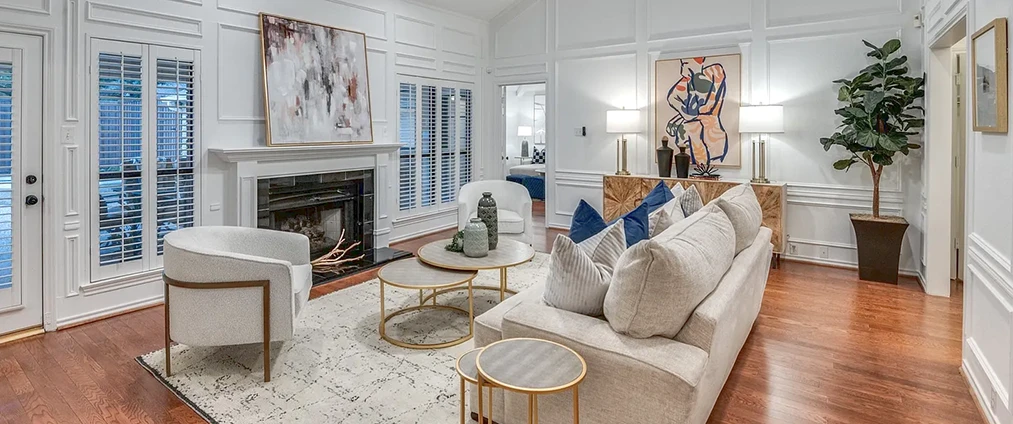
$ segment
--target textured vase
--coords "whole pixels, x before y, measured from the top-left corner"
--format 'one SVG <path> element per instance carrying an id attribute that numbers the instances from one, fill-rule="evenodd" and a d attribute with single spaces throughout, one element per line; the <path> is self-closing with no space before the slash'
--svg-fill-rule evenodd
<path id="1" fill-rule="evenodd" d="M 482 197 L 479 201 L 477 215 L 486 226 L 488 233 L 488 246 L 489 250 L 495 250 L 498 243 L 498 216 L 497 205 L 495 200 L 490 192 L 484 192 Z"/>
<path id="2" fill-rule="evenodd" d="M 659 177 L 666 178 L 671 177 L 673 154 L 674 150 L 668 146 L 669 141 L 668 137 L 663 137 L 661 141 L 662 145 L 661 147 L 657 148 L 657 158 Z"/>
<path id="3" fill-rule="evenodd" d="M 686 146 L 676 144 L 679 149 L 679 153 L 675 154 L 674 158 L 676 173 L 677 178 L 688 178 L 689 174 L 690 162 L 690 155 L 686 153 Z"/>
<path id="4" fill-rule="evenodd" d="M 488 232 L 487 228 L 480 218 L 472 218 L 463 231 L 463 252 L 466 256 L 475 258 L 487 256 L 489 251 Z"/>

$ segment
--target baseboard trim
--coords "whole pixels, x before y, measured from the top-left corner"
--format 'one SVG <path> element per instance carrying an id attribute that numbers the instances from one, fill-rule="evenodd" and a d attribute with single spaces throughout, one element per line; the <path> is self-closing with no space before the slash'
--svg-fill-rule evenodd
<path id="1" fill-rule="evenodd" d="M 163 302 L 163 295 L 156 296 L 98 310 L 57 320 L 57 330 L 62 330 L 94 322 L 161 305 Z"/>
<path id="2" fill-rule="evenodd" d="M 983 401 L 984 399 L 981 392 L 981 388 L 978 382 L 968 368 L 968 364 L 965 358 L 961 363 L 959 370 L 967 382 L 969 391 L 979 412 L 985 420 L 987 422 L 991 424 L 999 424 L 998 417 L 995 417 L 988 409 Z"/>
<path id="3" fill-rule="evenodd" d="M 795 256 L 783 255 L 782 259 L 786 261 L 811 264 L 834 268 L 856 270 L 858 269 L 858 264 L 848 262 L 827 260 L 801 256 Z M 921 276 L 918 271 L 902 269 L 898 271 L 901 276 L 909 277 L 913 277 L 919 280 L 919 282 L 924 292 L 924 286 L 921 280 Z"/>

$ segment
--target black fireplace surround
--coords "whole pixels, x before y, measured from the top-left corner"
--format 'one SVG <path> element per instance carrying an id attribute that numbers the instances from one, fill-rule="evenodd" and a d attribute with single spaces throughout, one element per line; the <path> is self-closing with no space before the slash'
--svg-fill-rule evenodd
<path id="1" fill-rule="evenodd" d="M 343 258 L 353 258 L 363 255 L 362 259 L 344 264 L 338 268 L 326 270 L 314 269 L 314 285 L 320 284 L 378 266 L 390 261 L 410 256 L 410 253 L 388 248 L 375 248 L 374 231 L 375 217 L 374 170 L 357 170 L 352 171 L 293 176 L 264 178 L 258 180 L 258 227 L 275 230 L 305 234 L 310 240 L 311 259 L 315 259 L 328 253 L 336 246 L 343 230 L 345 239 L 341 247 L 346 248 L 357 242 L 361 243 L 345 254 Z"/>

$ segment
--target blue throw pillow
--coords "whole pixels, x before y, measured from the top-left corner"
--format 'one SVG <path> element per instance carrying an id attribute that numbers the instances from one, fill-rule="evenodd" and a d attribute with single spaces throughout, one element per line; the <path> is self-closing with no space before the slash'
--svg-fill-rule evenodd
<path id="1" fill-rule="evenodd" d="M 608 227 L 601 215 L 590 205 L 582 199 L 573 215 L 570 231 L 570 239 L 575 243 L 579 243 L 597 234 Z"/>
<path id="2" fill-rule="evenodd" d="M 642 204 L 648 204 L 648 214 L 653 212 L 670 201 L 674 199 L 674 195 L 662 180 L 655 187 L 643 200 Z"/>
<path id="3" fill-rule="evenodd" d="M 646 202 L 642 202 L 638 207 L 626 214 L 621 218 L 624 222 L 624 227 L 627 245 L 628 248 L 641 241 L 646 240 L 650 238 L 649 227 L 649 207 Z"/>

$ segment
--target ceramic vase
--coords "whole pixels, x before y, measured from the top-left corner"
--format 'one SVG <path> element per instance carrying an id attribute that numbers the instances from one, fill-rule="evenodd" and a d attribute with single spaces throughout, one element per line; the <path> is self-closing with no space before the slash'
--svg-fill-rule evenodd
<path id="1" fill-rule="evenodd" d="M 679 153 L 675 154 L 674 159 L 677 177 L 678 178 L 688 178 L 689 174 L 690 164 L 690 155 L 686 153 L 686 147 L 680 144 L 676 144 L 679 149 Z"/>
<path id="2" fill-rule="evenodd" d="M 482 197 L 479 201 L 477 215 L 486 226 L 488 233 L 488 250 L 495 250 L 498 243 L 498 214 L 496 201 L 492 196 L 492 192 L 484 192 Z"/>
<path id="3" fill-rule="evenodd" d="M 489 251 L 488 234 L 487 228 L 480 218 L 472 218 L 463 231 L 463 252 L 465 256 L 476 258 L 487 256 Z"/>
<path id="4" fill-rule="evenodd" d="M 662 145 L 661 147 L 657 148 L 657 158 L 659 177 L 666 178 L 671 177 L 672 164 L 673 160 L 673 154 L 674 150 L 668 146 L 669 141 L 668 137 L 663 137 L 661 141 Z"/>

